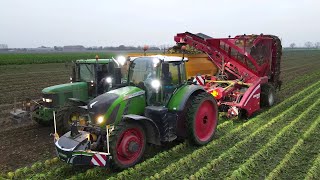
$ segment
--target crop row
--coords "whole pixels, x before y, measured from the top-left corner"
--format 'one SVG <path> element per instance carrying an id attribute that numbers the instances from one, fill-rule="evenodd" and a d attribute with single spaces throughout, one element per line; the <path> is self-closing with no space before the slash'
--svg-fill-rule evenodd
<path id="1" fill-rule="evenodd" d="M 280 114 L 293 104 L 303 98 L 303 95 L 312 93 L 314 89 L 318 89 L 320 86 L 320 82 L 309 87 L 285 101 L 281 103 L 274 108 L 268 110 L 257 117 L 252 119 L 248 122 L 238 127 L 238 131 L 234 130 L 230 131 L 226 136 L 232 137 L 239 132 L 240 128 L 253 126 L 255 124 L 252 122 L 266 121 L 266 118 L 275 116 L 280 113 Z M 144 177 L 148 177 L 153 171 L 147 168 L 150 167 L 155 167 L 154 170 L 155 171 L 159 170 L 160 167 L 164 167 L 162 163 L 166 162 L 167 165 L 169 161 L 172 165 L 172 159 L 180 159 L 178 158 L 173 158 L 176 156 L 170 156 L 173 154 L 169 151 L 163 153 L 168 155 L 168 157 L 173 157 L 168 159 L 167 158 L 163 158 L 161 153 L 157 155 L 150 159 L 159 159 L 159 160 L 163 159 L 165 161 L 154 161 L 149 159 L 142 163 L 134 167 L 119 173 L 115 176 L 113 177 L 122 179 L 123 178 L 131 178 L 131 179 Z M 186 150 L 184 148 L 183 156 L 187 156 Z M 191 154 L 196 154 L 198 150 L 194 151 L 192 151 L 193 153 Z M 179 164 L 175 164 L 175 167 L 179 167 Z M 257 125 L 252 128 L 253 129 L 259 126 L 260 125 Z M 215 140 L 211 143 L 215 143 L 216 141 Z M 223 142 L 227 142 L 225 141 L 220 141 Z M 254 119 L 259 119 L 259 121 L 258 120 Z M 233 133 L 230 135 L 228 134 Z M 222 138 L 224 137 L 219 137 Z"/>
<path id="2" fill-rule="evenodd" d="M 52 168 L 39 171 L 39 175 L 32 174 L 32 176 L 28 176 L 28 178 L 36 179 L 36 178 L 40 179 L 44 178 L 53 177 L 60 173 L 65 175 L 65 177 L 71 177 L 71 179 L 77 179 L 81 177 L 86 177 L 95 178 L 100 176 L 107 177 L 111 176 L 115 178 L 147 177 L 162 169 L 166 168 L 166 166 L 178 161 L 181 157 L 189 155 L 198 148 L 192 147 L 185 143 L 182 143 L 167 151 L 161 152 L 156 155 L 152 158 L 150 158 L 134 167 L 116 174 L 107 172 L 102 168 L 95 168 L 87 170 L 76 170 L 70 166 L 65 164 L 57 166 L 52 166 Z M 300 86 L 299 93 L 273 108 L 269 110 L 250 120 L 255 122 L 260 121 L 266 121 L 268 118 L 277 116 L 277 115 L 296 102 L 302 99 L 306 94 L 310 94 L 314 89 L 319 89 L 319 83 L 317 83 L 312 86 L 302 91 L 300 91 L 303 87 Z M 285 92 L 281 94 L 286 95 L 286 91 L 287 92 L 298 84 L 305 84 L 305 82 L 313 81 L 317 81 L 318 75 L 320 73 L 310 73 L 298 78 L 293 80 L 295 82 L 289 84 L 285 86 Z M 217 135 L 221 138 L 228 136 L 228 133 L 233 131 L 236 126 L 242 127 L 244 125 L 239 125 L 239 123 L 235 123 L 231 121 L 228 121 L 220 125 Z M 170 158 L 173 152 L 171 150 L 181 147 L 183 144 L 183 148 L 179 151 L 178 156 L 172 156 L 172 159 Z M 225 133 L 220 134 L 223 129 Z M 228 148 L 230 146 L 224 146 L 223 144 L 224 148 Z M 188 172 L 188 175 L 195 172 Z M 191 171 L 197 170 L 196 168 Z M 226 126 L 224 129 L 222 126 Z M 162 156 L 160 154 L 166 154 Z M 59 179 L 64 176 L 60 176 Z M 77 173 L 79 174 L 72 176 Z M 155 158 L 155 160 L 151 160 Z M 146 163 L 146 165 L 142 164 Z M 203 167 L 204 165 L 200 166 Z"/>
<path id="3" fill-rule="evenodd" d="M 303 111 L 302 107 L 307 103 L 310 103 L 311 98 L 317 97 L 317 93 L 319 94 L 320 90 L 316 93 L 314 92 L 311 96 L 302 100 L 301 103 L 296 104 L 277 116 L 277 117 L 267 121 L 268 123 L 264 125 L 266 118 L 260 119 L 257 123 L 257 119 L 252 119 L 248 122 L 230 132 L 227 136 L 216 141 L 214 141 L 208 145 L 195 151 L 191 154 L 181 159 L 177 162 L 172 164 L 160 172 L 154 175 L 155 178 L 161 178 L 166 179 L 173 176 L 172 174 L 174 171 L 174 176 L 179 177 L 188 175 L 190 172 L 192 175 L 192 170 L 196 170 L 202 164 L 206 162 L 213 157 L 217 156 L 222 153 L 216 160 L 217 164 L 223 161 L 224 157 L 232 157 L 233 152 L 237 151 L 238 147 L 248 148 L 248 145 L 253 142 L 255 137 L 263 137 L 267 135 L 261 136 L 261 134 L 265 133 L 267 127 L 271 136 L 274 133 L 275 129 L 281 126 L 281 124 L 277 124 L 282 121 L 287 122 L 289 117 L 293 117 L 296 115 L 290 112 L 297 111 L 295 112 Z M 262 143 L 263 138 L 258 138 L 256 142 Z"/>
<path id="4" fill-rule="evenodd" d="M 180 156 L 187 150 L 190 145 L 186 142 L 184 142 L 179 144 L 167 151 L 161 152 L 159 153 L 155 156 L 135 166 L 135 168 L 139 169 L 144 170 L 149 167 L 156 162 L 161 164 L 164 163 L 174 155 L 176 156 Z M 64 178 L 70 177 L 68 178 L 71 179 L 91 179 L 103 176 L 104 177 L 108 176 L 113 175 L 111 172 L 107 172 L 104 168 L 98 168 L 100 167 L 93 168 L 81 173 L 71 172 L 73 173 L 64 173 L 66 172 L 70 172 L 70 166 L 64 166 L 62 170 L 63 174 L 67 174 Z M 232 124 L 232 121 L 227 121 L 218 126 L 218 128 L 222 137 L 224 131 L 225 134 Z M 130 168 L 119 173 L 119 176 L 127 176 L 129 175 L 134 176 L 138 176 L 141 174 L 134 174 L 137 172 L 132 170 L 134 168 Z M 47 172 L 44 176 L 46 178 L 50 178 L 46 174 L 54 174 L 56 173 Z M 153 166 L 155 170 L 158 168 Z M 71 175 L 74 174 L 73 176 Z"/>
<path id="5" fill-rule="evenodd" d="M 25 64 L 36 64 L 53 63 L 57 63 L 68 62 L 80 59 L 94 59 L 96 54 L 97 55 L 101 58 L 110 58 L 115 55 L 114 54 L 106 53 L 97 53 L 92 52 L 88 53 L 43 53 L 21 54 L 19 53 L 15 54 L 11 53 L 7 54 L 0 54 L 0 65 L 7 65 L 12 64 L 16 65 Z"/>
<path id="6" fill-rule="evenodd" d="M 225 151 L 217 158 L 213 157 L 211 161 L 192 175 L 191 174 L 190 178 L 208 178 L 211 176 L 221 177 L 225 177 L 229 175 L 232 170 L 239 167 L 240 164 L 247 159 L 254 153 L 261 150 L 262 146 L 270 139 L 271 139 L 275 132 L 280 130 L 290 122 L 294 117 L 291 112 L 295 109 L 291 109 L 285 113 L 278 116 L 274 118 L 264 125 L 259 128 L 245 139 L 237 143 L 231 148 Z M 310 111 L 306 111 L 302 114 L 306 114 Z M 294 121 L 298 121 L 298 117 L 297 119 Z M 241 170 L 245 170 L 242 167 Z M 210 159 L 211 156 L 207 158 Z M 300 102 L 303 103 L 303 101 Z"/>
<path id="7" fill-rule="evenodd" d="M 28 83 L 34 83 L 31 85 L 35 86 L 38 82 L 45 81 L 51 81 L 57 79 L 62 79 L 69 80 L 67 71 L 61 71 L 59 72 L 50 72 L 36 73 L 25 75 L 17 74 L 9 76 L 1 76 L 0 83 L 6 86 L 13 85 L 18 85 L 22 86 Z"/>
<path id="8" fill-rule="evenodd" d="M 48 79 L 41 80 L 37 79 L 39 80 L 36 79 L 23 82 L 23 84 L 10 84 L 7 86 L 1 87 L 2 92 L 7 92 L 22 91 L 30 89 L 37 89 L 40 87 L 44 87 L 50 85 L 55 85 L 55 83 L 62 83 L 60 82 L 68 83 L 68 82 L 67 78 L 58 76 L 57 79 L 52 80 Z M 37 84 L 37 86 L 34 85 Z"/>
<path id="9" fill-rule="evenodd" d="M 307 163 L 309 162 L 305 162 L 306 158 L 311 156 L 307 155 L 310 151 L 310 148 L 306 148 L 309 147 L 314 147 L 319 151 L 315 145 L 315 144 L 319 143 L 319 138 L 320 131 L 319 133 L 320 127 L 320 115 L 312 124 L 310 128 L 306 131 L 298 141 L 291 149 L 277 166 L 273 170 L 268 176 L 267 179 L 272 180 L 270 179 L 275 179 L 284 174 L 290 175 L 295 173 L 293 173 L 287 172 L 295 169 L 289 166 L 292 166 L 289 164 L 296 164 L 296 166 L 299 166 L 299 173 L 301 173 L 303 168 L 309 166 L 305 165 L 304 167 L 301 163 Z M 294 158 L 299 157 L 299 156 L 303 158 L 304 158 L 304 162 L 302 161 L 298 161 Z M 292 179 L 290 178 L 283 178 L 286 179 Z M 295 178 L 298 179 L 302 179 L 300 178 Z M 293 163 L 296 162 L 298 163 Z"/>
<path id="10" fill-rule="evenodd" d="M 240 179 L 244 178 L 255 179 L 265 177 L 268 173 L 283 157 L 287 153 L 287 149 L 296 143 L 298 138 L 307 126 L 313 122 L 309 120 L 317 117 L 316 113 L 320 103 L 320 99 L 309 108 L 310 108 L 300 115 L 295 119 L 287 126 L 277 133 L 275 137 L 272 139 L 263 147 L 256 153 L 246 160 L 247 161 L 238 168 L 238 169 L 233 172 L 230 178 L 233 179 Z M 295 114 L 297 112 L 291 111 Z"/>
<path id="11" fill-rule="evenodd" d="M 309 170 L 306 177 L 305 176 L 305 180 L 320 179 L 320 153 L 318 153 L 317 157 L 312 165 L 312 166 Z"/>
<path id="12" fill-rule="evenodd" d="M 43 162 L 37 162 L 30 166 L 25 166 L 27 167 L 17 169 L 13 172 L 8 172 L 6 176 L 2 177 L 0 177 L 1 180 L 1 178 L 18 179 L 24 178 L 27 176 L 31 174 L 35 174 L 39 172 L 43 171 L 47 169 L 49 169 L 54 166 L 58 163 L 59 163 L 59 159 L 57 157 L 50 159 L 46 160 Z"/>
<path id="13" fill-rule="evenodd" d="M 283 105 L 278 105 L 277 107 L 280 107 L 278 108 L 275 109 L 280 111 L 277 112 L 280 112 L 287 108 L 285 105 L 283 108 Z M 300 93 L 296 96 L 295 96 L 292 98 L 289 99 L 293 99 L 295 100 L 291 101 L 291 103 L 295 102 L 297 97 L 298 98 L 300 97 L 298 96 L 303 94 L 303 92 L 300 94 Z M 249 124 L 249 123 L 252 124 L 249 122 L 253 122 L 255 118 L 252 119 L 247 123 L 245 124 Z M 263 117 L 261 119 L 268 117 L 263 115 L 262 115 L 259 117 Z M 264 114 L 268 114 L 270 118 L 270 114 L 268 113 L 270 110 Z M 308 92 L 306 91 L 313 89 L 311 88 L 310 87 L 309 89 L 304 91 Z M 197 151 L 195 151 L 194 154 L 197 154 Z M 231 132 L 226 135 L 232 134 L 231 133 L 232 131 Z M 215 141 L 211 142 L 213 143 L 217 142 Z M 248 126 L 244 124 L 243 126 Z M 237 132 L 236 130 L 235 135 Z M 284 102 L 283 104 L 285 104 Z M 240 129 L 239 127 L 238 129 Z M 229 135 L 231 136 L 233 135 Z M 225 140 L 224 142 L 226 142 Z M 182 159 L 181 161 L 183 161 Z M 319 83 L 318 84 L 319 86 Z M 281 107 L 282 106 L 282 109 Z M 177 166 L 178 168 L 178 165 Z"/>

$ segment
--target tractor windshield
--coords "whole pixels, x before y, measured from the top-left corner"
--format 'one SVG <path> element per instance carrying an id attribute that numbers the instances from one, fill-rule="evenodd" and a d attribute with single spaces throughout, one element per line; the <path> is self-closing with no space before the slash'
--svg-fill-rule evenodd
<path id="1" fill-rule="evenodd" d="M 79 78 L 78 76 L 79 81 L 89 82 L 93 80 L 93 81 L 95 80 L 94 73 L 95 72 L 94 69 L 94 65 L 92 64 L 79 64 Z"/>
<path id="2" fill-rule="evenodd" d="M 151 105 L 155 103 L 153 102 L 158 102 L 159 100 L 158 96 L 161 84 L 160 81 L 160 61 L 158 58 L 150 57 L 140 57 L 142 58 L 137 58 L 131 63 L 129 73 L 128 79 L 130 83 L 142 89 L 146 92 L 146 98 L 147 104 Z"/>
<path id="3" fill-rule="evenodd" d="M 130 83 L 132 83 L 135 85 L 140 87 L 147 86 L 154 80 L 158 77 L 159 77 L 159 68 L 160 60 L 156 58 L 148 57 L 140 57 L 142 58 L 138 58 L 133 61 L 130 66 L 129 76 L 128 78 Z"/>

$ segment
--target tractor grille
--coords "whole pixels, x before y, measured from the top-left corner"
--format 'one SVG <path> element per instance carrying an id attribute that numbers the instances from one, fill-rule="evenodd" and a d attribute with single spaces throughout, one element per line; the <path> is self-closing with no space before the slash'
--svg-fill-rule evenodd
<path id="1" fill-rule="evenodd" d="M 59 102 L 59 99 L 57 94 L 44 94 L 41 96 L 45 99 L 50 99 L 53 101 L 51 102 L 47 102 L 45 101 L 44 100 L 43 105 L 48 108 L 52 108 L 58 106 Z"/>

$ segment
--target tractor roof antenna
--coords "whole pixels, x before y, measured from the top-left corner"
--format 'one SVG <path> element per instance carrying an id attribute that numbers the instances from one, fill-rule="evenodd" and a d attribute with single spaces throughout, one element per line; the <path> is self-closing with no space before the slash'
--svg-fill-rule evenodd
<path id="1" fill-rule="evenodd" d="M 183 61 L 185 56 L 186 46 L 184 44 L 181 48 L 183 57 L 182 55 L 182 61 Z"/>
<path id="2" fill-rule="evenodd" d="M 146 52 L 149 48 L 149 46 L 148 45 L 144 45 L 143 49 L 144 53 L 144 56 L 146 56 Z"/>
<path id="3" fill-rule="evenodd" d="M 99 56 L 97 54 L 95 57 L 96 61 L 100 60 L 99 59 Z"/>

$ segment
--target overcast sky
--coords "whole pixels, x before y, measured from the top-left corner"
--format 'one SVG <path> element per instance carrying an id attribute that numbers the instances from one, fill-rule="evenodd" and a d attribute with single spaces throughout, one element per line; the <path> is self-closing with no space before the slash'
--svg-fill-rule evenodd
<path id="1" fill-rule="evenodd" d="M 298 45 L 304 45 L 305 41 L 320 42 L 320 0 L 197 0 L 124 0 L 0 0 L 0 44 L 6 44 L 10 47 L 26 47 L 75 45 L 94 46 L 141 45 L 147 44 L 151 45 L 174 44 L 173 37 L 176 33 L 188 31 L 195 33 L 200 32 L 216 37 L 226 37 L 230 35 L 258 33 L 265 33 L 277 35 L 282 38 L 284 46 L 294 42 Z"/>

